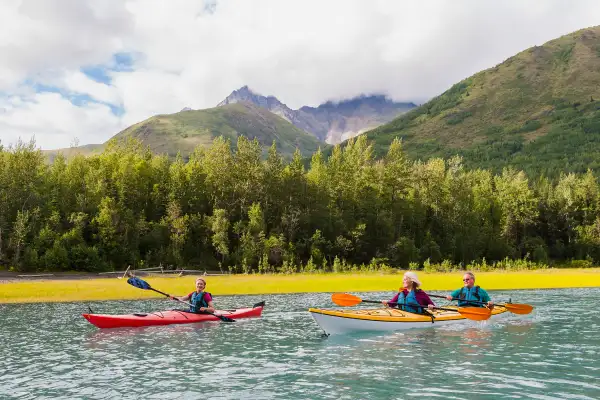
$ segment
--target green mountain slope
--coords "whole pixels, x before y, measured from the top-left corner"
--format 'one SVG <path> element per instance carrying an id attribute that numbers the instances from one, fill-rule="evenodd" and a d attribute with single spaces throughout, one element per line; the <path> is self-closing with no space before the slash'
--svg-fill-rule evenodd
<path id="1" fill-rule="evenodd" d="M 197 145 L 209 146 L 215 137 L 223 136 L 230 139 L 234 145 L 237 137 L 242 135 L 252 140 L 256 138 L 263 147 L 267 148 L 272 145 L 274 139 L 277 143 L 278 149 L 282 154 L 291 155 L 297 147 L 305 157 L 311 154 L 319 147 L 320 142 L 314 137 L 301 130 L 282 118 L 266 110 L 249 103 L 238 103 L 220 107 L 202 110 L 192 110 L 166 115 L 155 116 L 132 126 L 115 135 L 113 139 L 135 138 L 141 140 L 143 144 L 149 146 L 153 152 L 175 155 L 179 150 L 184 157 L 192 152 Z"/>
<path id="2" fill-rule="evenodd" d="M 401 137 L 407 154 L 413 158 L 447 157 L 457 154 L 463 156 L 467 165 L 498 170 L 509 164 L 534 174 L 541 173 L 554 175 L 561 171 L 584 171 L 589 167 L 600 171 L 600 26 L 578 31 L 521 52 L 495 67 L 481 72 L 456 84 L 441 95 L 389 123 L 367 133 L 368 138 L 375 142 L 376 151 L 380 154 L 384 153 L 394 137 Z"/>

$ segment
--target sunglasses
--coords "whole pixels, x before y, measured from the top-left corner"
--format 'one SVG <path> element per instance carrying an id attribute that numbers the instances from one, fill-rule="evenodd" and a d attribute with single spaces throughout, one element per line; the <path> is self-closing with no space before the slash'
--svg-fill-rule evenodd
<path id="1" fill-rule="evenodd" d="M 471 280 L 473 278 L 466 278 L 468 279 L 463 279 L 464 282 L 467 282 Z"/>

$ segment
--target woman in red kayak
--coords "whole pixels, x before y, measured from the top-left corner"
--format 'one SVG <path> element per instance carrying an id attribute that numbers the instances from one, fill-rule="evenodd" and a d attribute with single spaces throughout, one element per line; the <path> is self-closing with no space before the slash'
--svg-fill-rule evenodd
<path id="1" fill-rule="evenodd" d="M 382 303 L 386 306 L 397 307 L 404 311 L 415 313 L 423 313 L 425 306 L 431 309 L 436 305 L 433 302 L 425 292 L 419 288 L 421 284 L 415 272 L 405 272 L 403 279 L 403 289 L 389 301 L 383 301 Z"/>
<path id="2" fill-rule="evenodd" d="M 184 296 L 179 297 L 175 296 L 171 298 L 191 303 L 190 311 L 196 313 L 208 312 L 213 313 L 215 312 L 215 308 L 213 303 L 212 296 L 209 292 L 205 292 L 206 283 L 203 278 L 197 278 L 195 283 L 196 285 L 196 291 Z"/>

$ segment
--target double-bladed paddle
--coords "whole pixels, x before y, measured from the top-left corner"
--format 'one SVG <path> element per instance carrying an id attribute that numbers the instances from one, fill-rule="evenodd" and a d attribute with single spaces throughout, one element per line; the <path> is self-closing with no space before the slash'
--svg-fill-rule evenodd
<path id="1" fill-rule="evenodd" d="M 515 314 L 519 314 L 523 315 L 531 313 L 534 307 L 528 304 L 506 303 L 502 304 L 494 304 L 495 306 L 499 306 L 505 308 L 510 312 Z M 487 303 L 478 301 L 465 300 L 469 303 L 487 305 Z M 429 294 L 428 293 L 429 297 L 442 298 L 446 298 L 446 296 L 434 295 Z M 461 300 L 458 298 L 452 298 L 452 300 Z"/>
<path id="2" fill-rule="evenodd" d="M 175 300 L 192 307 L 192 304 L 176 298 L 168 294 L 158 290 L 151 287 L 149 283 L 137 277 L 130 277 L 127 281 L 127 283 L 137 288 L 147 290 L 151 290 L 158 293 Z M 231 318 L 208 311 L 204 311 L 203 313 L 210 314 L 220 319 L 225 322 L 235 322 L 235 320 Z"/>
<path id="3" fill-rule="evenodd" d="M 434 309 L 447 311 L 458 312 L 464 317 L 468 319 L 480 321 L 489 319 L 492 311 L 486 308 L 474 307 L 460 307 L 456 309 L 439 307 L 434 307 Z M 357 296 L 345 293 L 336 293 L 332 295 L 332 301 L 336 304 L 342 306 L 354 306 L 360 304 L 361 302 L 368 303 L 381 304 L 381 301 L 365 300 Z M 414 306 L 425 308 L 428 307 L 416 304 Z M 411 306 L 413 304 L 407 304 Z"/>

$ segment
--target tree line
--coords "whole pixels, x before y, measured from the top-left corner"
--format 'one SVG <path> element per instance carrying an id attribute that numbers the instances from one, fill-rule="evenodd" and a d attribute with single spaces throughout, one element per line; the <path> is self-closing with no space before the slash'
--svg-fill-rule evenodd
<path id="1" fill-rule="evenodd" d="M 197 147 L 187 160 L 154 154 L 137 141 L 111 142 L 101 154 L 88 157 L 76 156 L 68 160 L 59 155 L 50 165 L 32 141 L 0 149 L 0 265 L 22 271 L 97 271 L 118 270 L 130 265 L 168 265 L 238 272 L 280 272 L 334 270 L 341 265 L 382 265 L 402 267 L 435 263 L 465 264 L 523 258 L 539 262 L 584 259 L 594 262 L 600 261 L 600 188 L 594 173 L 562 174 L 556 180 L 540 177 L 530 181 L 524 172 L 506 167 L 499 175 L 485 169 L 465 169 L 460 157 L 411 162 L 404 154 L 400 140 L 395 140 L 382 158 L 374 158 L 372 145 L 362 136 L 334 149 L 328 157 L 318 150 L 307 163 L 297 151 L 291 159 L 284 159 L 274 144 L 265 155 L 259 143 L 240 137 L 235 145 L 219 137 L 208 148 Z"/>

